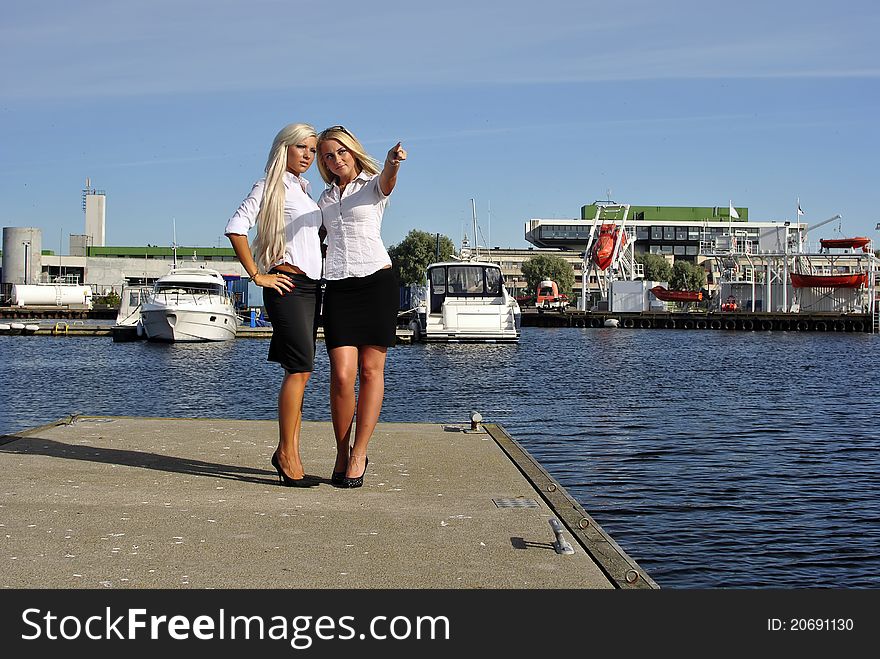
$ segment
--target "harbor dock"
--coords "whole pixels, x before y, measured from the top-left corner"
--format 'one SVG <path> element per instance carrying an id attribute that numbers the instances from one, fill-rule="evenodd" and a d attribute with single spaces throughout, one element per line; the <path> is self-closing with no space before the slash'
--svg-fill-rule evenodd
<path id="1" fill-rule="evenodd" d="M 629 329 L 664 329 L 750 331 L 837 332 L 876 333 L 877 318 L 868 313 L 846 313 L 820 312 L 809 313 L 753 312 L 742 311 L 730 312 L 635 312 L 581 311 L 572 310 L 539 312 L 533 308 L 522 312 L 522 325 L 534 327 L 562 327 L 601 328 L 608 319 L 618 320 L 618 327 Z"/>
<path id="2" fill-rule="evenodd" d="M 135 341 L 147 338 L 137 334 L 137 326 L 116 326 L 108 324 L 101 324 L 85 321 L 43 321 L 30 324 L 31 330 L 25 332 L 13 330 L 6 331 L 0 330 L 0 334 L 25 334 L 31 336 L 79 336 L 112 337 L 114 341 Z M 272 327 L 251 327 L 244 325 L 237 329 L 236 338 L 245 338 L 268 339 L 272 337 Z M 397 344 L 408 344 L 413 342 L 413 331 L 408 328 L 397 328 Z M 317 335 L 318 340 L 323 340 L 323 328 L 319 327 Z"/>
<path id="3" fill-rule="evenodd" d="M 202 588 L 657 589 L 657 584 L 545 470 L 497 423 L 379 423 L 372 440 L 364 487 L 340 490 L 329 483 L 336 451 L 330 422 L 303 422 L 302 456 L 311 487 L 282 487 L 269 461 L 277 443 L 277 421 L 75 416 L 0 438 L 0 465 L 5 477 L 0 499 L 3 588 Z"/>
<path id="4" fill-rule="evenodd" d="M 875 333 L 880 332 L 880 322 L 869 314 L 834 314 L 824 313 L 802 314 L 762 313 L 703 313 L 669 312 L 636 313 L 551 311 L 540 314 L 533 311 L 522 313 L 522 326 L 527 327 L 555 327 L 602 328 L 606 320 L 616 319 L 619 328 L 630 329 L 725 330 L 729 331 Z M 108 324 L 90 323 L 86 321 L 43 321 L 26 332 L 0 330 L 0 334 L 6 333 L 45 336 L 97 336 L 112 337 L 114 341 L 133 341 L 145 338 L 137 335 L 135 326 L 116 327 Z M 272 334 L 272 327 L 250 327 L 243 325 L 238 328 L 236 338 L 269 339 Z M 397 327 L 397 345 L 414 343 L 414 331 L 407 327 Z M 319 327 L 317 338 L 323 340 L 323 330 Z"/>

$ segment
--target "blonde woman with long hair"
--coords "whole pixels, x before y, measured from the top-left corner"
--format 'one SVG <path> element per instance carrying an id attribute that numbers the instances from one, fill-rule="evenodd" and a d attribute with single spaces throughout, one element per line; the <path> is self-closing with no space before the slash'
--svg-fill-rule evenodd
<path id="1" fill-rule="evenodd" d="M 396 325 L 399 302 L 399 283 L 380 233 L 385 206 L 396 184 L 398 171 L 407 154 L 399 142 L 390 149 L 382 167 L 368 155 L 359 140 L 341 125 L 323 130 L 318 139 L 318 168 L 328 187 L 318 200 L 327 234 L 327 250 L 324 274 L 326 285 L 323 312 L 324 337 L 331 368 L 330 407 L 338 454 L 330 482 L 340 487 L 362 487 L 368 463 L 367 448 L 380 413 L 384 397 L 384 371 L 387 349 L 396 343 Z"/>
<path id="2" fill-rule="evenodd" d="M 306 477 L 300 455 L 300 436 L 304 390 L 313 369 L 322 262 L 320 243 L 321 212 L 310 194 L 310 184 L 303 176 L 316 157 L 317 137 L 315 129 L 307 124 L 289 124 L 278 132 L 271 147 L 265 170 L 266 176 L 255 183 L 250 193 L 227 223 L 225 231 L 240 262 L 252 281 L 263 289 L 264 305 L 273 329 L 267 360 L 280 363 L 286 371 L 278 395 L 279 443 L 270 460 L 283 486 L 315 485 L 316 481 Z M 252 251 L 248 242 L 248 233 L 254 226 L 258 228 Z"/>

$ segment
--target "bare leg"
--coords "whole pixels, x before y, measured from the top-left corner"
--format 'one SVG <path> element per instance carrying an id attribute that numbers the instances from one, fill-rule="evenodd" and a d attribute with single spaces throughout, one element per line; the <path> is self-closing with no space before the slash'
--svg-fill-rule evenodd
<path id="1" fill-rule="evenodd" d="M 337 447 L 337 453 L 334 471 L 345 471 L 348 465 L 350 440 L 355 411 L 355 384 L 357 376 L 358 348 L 351 346 L 341 346 L 328 350 L 331 368 L 330 389 L 330 404 L 332 421 Z"/>
<path id="2" fill-rule="evenodd" d="M 384 371 L 387 348 L 378 346 L 361 346 L 358 351 L 359 373 L 359 388 L 357 402 L 357 421 L 354 443 L 352 447 L 347 477 L 354 478 L 361 476 L 365 470 L 368 445 L 379 418 L 384 396 Z"/>
<path id="3" fill-rule="evenodd" d="M 305 387 L 311 373 L 287 373 L 280 388 L 278 401 L 279 417 L 279 433 L 278 458 L 284 472 L 291 478 L 298 479 L 305 476 L 300 454 L 300 434 L 302 419 L 302 405 Z"/>

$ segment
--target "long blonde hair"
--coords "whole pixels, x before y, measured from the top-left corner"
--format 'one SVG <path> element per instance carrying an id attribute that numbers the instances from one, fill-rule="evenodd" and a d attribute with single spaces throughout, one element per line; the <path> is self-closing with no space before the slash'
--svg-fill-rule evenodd
<path id="1" fill-rule="evenodd" d="M 337 177 L 328 169 L 321 156 L 320 149 L 322 143 L 331 139 L 337 141 L 352 153 L 359 171 L 365 171 L 371 175 L 378 174 L 380 170 L 378 162 L 366 153 L 365 149 L 358 139 L 342 126 L 333 126 L 322 131 L 318 137 L 317 145 L 318 151 L 318 169 L 324 181 L 328 184 L 337 183 Z"/>
<path id="2" fill-rule="evenodd" d="M 283 259 L 285 247 L 284 211 L 286 192 L 283 179 L 284 174 L 287 170 L 287 146 L 299 143 L 310 137 L 318 137 L 315 128 L 308 124 L 294 123 L 286 126 L 280 130 L 274 138 L 265 169 L 266 176 L 263 194 L 257 218 L 257 234 L 253 244 L 253 253 L 255 261 L 267 273 L 275 264 Z"/>

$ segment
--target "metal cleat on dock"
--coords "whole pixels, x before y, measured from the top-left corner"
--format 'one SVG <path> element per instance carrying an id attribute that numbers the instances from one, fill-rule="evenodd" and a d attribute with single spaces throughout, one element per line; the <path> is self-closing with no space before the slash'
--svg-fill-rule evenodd
<path id="1" fill-rule="evenodd" d="M 552 545 L 557 554 L 574 554 L 574 549 L 564 536 L 562 526 L 558 520 L 554 518 L 550 518 L 549 523 L 555 534 L 556 539 Z"/>

